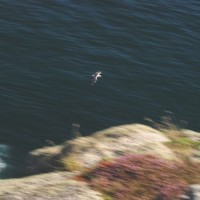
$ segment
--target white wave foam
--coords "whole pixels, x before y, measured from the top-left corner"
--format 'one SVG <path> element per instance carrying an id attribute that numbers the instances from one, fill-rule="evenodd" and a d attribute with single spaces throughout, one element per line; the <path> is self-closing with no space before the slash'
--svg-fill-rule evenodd
<path id="1" fill-rule="evenodd" d="M 2 159 L 0 159 L 0 173 L 5 167 L 6 169 L 6 165 L 7 166 L 5 162 L 4 163 Z"/>
<path id="2" fill-rule="evenodd" d="M 5 158 L 7 158 L 9 153 L 9 146 L 4 144 L 0 144 L 0 172 L 4 171 L 2 170 L 4 169 L 8 166 L 7 165 L 5 161 Z"/>

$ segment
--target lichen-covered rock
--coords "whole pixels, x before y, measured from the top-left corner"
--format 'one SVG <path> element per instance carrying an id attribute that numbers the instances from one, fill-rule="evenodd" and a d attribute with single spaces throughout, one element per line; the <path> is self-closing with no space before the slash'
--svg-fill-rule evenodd
<path id="1" fill-rule="evenodd" d="M 196 148 L 194 149 L 192 149 L 191 154 L 189 158 L 189 160 L 193 162 L 197 162 L 200 163 L 200 133 L 198 132 L 193 131 L 191 130 L 184 129 L 180 130 L 181 133 L 182 134 L 188 138 L 192 141 L 193 141 L 193 144 L 196 144 Z"/>
<path id="2" fill-rule="evenodd" d="M 28 166 L 27 170 L 29 174 L 51 171 L 63 167 L 61 161 L 64 157 L 67 163 L 67 158 L 73 158 L 80 166 L 85 167 L 91 167 L 98 163 L 102 159 L 111 159 L 128 152 L 129 153 L 148 154 L 152 154 L 167 159 L 176 159 L 176 157 L 172 151 L 168 147 L 164 145 L 165 142 L 169 142 L 169 139 L 163 134 L 159 131 L 150 127 L 144 125 L 136 124 L 131 124 L 129 125 L 124 125 L 116 127 L 112 127 L 95 133 L 91 136 L 85 137 L 80 137 L 76 139 L 68 141 L 61 145 L 52 147 L 48 147 L 41 149 L 36 150 L 31 152 L 29 156 L 28 162 Z"/>
<path id="3" fill-rule="evenodd" d="M 66 142 L 63 149 L 62 154 L 65 157 L 69 157 L 73 156 L 82 166 L 87 167 L 91 167 L 101 160 L 106 159 L 114 158 L 125 153 L 151 154 L 167 159 L 176 159 L 176 157 L 170 149 L 162 143 L 168 142 L 170 140 L 164 135 L 159 131 L 144 125 L 134 124 L 132 125 L 125 125 L 111 128 L 101 131 L 95 133 L 90 137 L 81 137 L 71 141 Z"/>
<path id="4" fill-rule="evenodd" d="M 64 169 L 64 167 L 68 170 L 78 170 L 87 167 L 91 168 L 100 161 L 106 159 L 112 159 L 127 153 L 146 154 L 151 154 L 157 157 L 173 160 L 179 160 L 174 152 L 165 144 L 171 141 L 161 132 L 148 126 L 136 124 L 130 124 L 109 128 L 105 130 L 97 132 L 87 137 L 80 137 L 73 140 L 70 140 L 60 145 L 50 147 L 46 147 L 32 151 L 29 155 L 26 164 L 27 166 L 25 175 L 29 175 L 34 174 Z M 68 173 L 70 172 L 57 172 L 55 173 L 51 173 L 27 177 L 26 178 L 5 180 L 0 181 L 0 200 L 47 200 L 80 200 L 99 200 L 103 199 L 100 193 L 94 191 L 89 188 L 86 183 L 73 180 L 73 177 L 80 172 Z M 183 199 L 199 200 L 199 185 L 195 186 L 190 186 L 190 194 L 180 197 Z M 197 145 L 200 140 L 200 136 L 199 133 L 187 130 L 180 130 Z M 200 160 L 199 148 L 195 148 L 191 157 L 191 159 Z"/>
<path id="5" fill-rule="evenodd" d="M 181 132 L 183 134 L 189 138 L 194 141 L 200 141 L 200 133 L 199 132 L 191 131 L 193 130 L 182 129 Z"/>
<path id="6" fill-rule="evenodd" d="M 97 192 L 90 189 L 84 182 L 76 181 L 71 179 L 78 173 L 60 172 L 56 173 L 51 173 L 39 175 L 32 176 L 24 178 L 19 179 L 3 180 L 0 181 L 0 199 L 3 200 L 92 200 L 103 200 L 101 194 Z"/>
<path id="7" fill-rule="evenodd" d="M 66 163 L 68 158 L 77 164 L 83 167 L 92 167 L 98 162 L 103 159 L 111 159 L 128 152 L 129 153 L 148 154 L 152 154 L 162 158 L 175 160 L 179 160 L 178 159 L 174 152 L 165 144 L 170 141 L 165 134 L 151 127 L 139 124 L 130 124 L 110 128 L 97 132 L 87 137 L 79 137 L 75 139 L 68 141 L 61 145 L 51 147 L 47 147 L 35 150 L 31 152 L 28 157 L 26 172 L 26 175 L 53 171 L 59 169 L 63 169 L 67 164 L 62 162 L 63 157 Z M 188 130 L 178 130 L 193 141 L 196 142 L 200 141 L 200 134 L 196 132 Z M 200 150 L 196 149 L 190 157 L 190 160 L 197 162 L 200 162 L 199 152 Z"/>

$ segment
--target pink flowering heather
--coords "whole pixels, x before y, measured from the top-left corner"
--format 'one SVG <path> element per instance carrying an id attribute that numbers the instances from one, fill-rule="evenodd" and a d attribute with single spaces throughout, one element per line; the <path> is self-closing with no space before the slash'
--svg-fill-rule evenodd
<path id="1" fill-rule="evenodd" d="M 113 199 L 140 200 L 174 200 L 178 199 L 181 194 L 184 194 L 189 183 L 193 183 L 200 182 L 200 166 L 190 163 L 178 163 L 167 161 L 148 155 L 143 155 L 127 154 L 129 155 L 122 156 L 112 161 L 104 161 L 100 162 L 98 166 L 90 171 L 85 173 L 82 177 L 90 184 L 90 186 L 102 192 Z"/>

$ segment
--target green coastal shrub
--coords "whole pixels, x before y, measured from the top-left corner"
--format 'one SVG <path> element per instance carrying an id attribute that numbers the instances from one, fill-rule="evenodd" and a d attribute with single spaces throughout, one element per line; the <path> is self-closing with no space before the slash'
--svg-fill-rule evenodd
<path id="1" fill-rule="evenodd" d="M 133 200 L 174 200 L 179 199 L 180 195 L 185 194 L 188 184 L 200 183 L 200 167 L 198 164 L 185 162 L 183 163 L 172 162 L 160 159 L 153 156 L 147 155 L 141 155 L 129 154 L 120 157 L 112 161 L 103 161 L 98 164 L 96 168 L 91 169 L 83 174 L 81 178 L 88 182 L 91 187 L 102 192 L 106 199 L 111 199 L 116 200 L 120 199 Z"/>

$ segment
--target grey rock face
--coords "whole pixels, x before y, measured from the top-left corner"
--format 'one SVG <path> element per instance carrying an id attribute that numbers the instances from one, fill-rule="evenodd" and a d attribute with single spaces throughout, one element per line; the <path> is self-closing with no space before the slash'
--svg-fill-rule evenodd
<path id="1" fill-rule="evenodd" d="M 200 184 L 193 184 L 195 185 L 191 185 L 189 188 L 189 191 L 188 196 L 189 196 L 191 200 L 200 200 Z"/>

